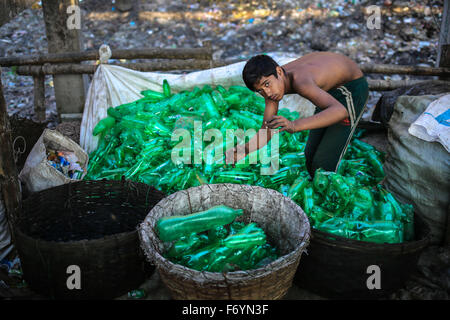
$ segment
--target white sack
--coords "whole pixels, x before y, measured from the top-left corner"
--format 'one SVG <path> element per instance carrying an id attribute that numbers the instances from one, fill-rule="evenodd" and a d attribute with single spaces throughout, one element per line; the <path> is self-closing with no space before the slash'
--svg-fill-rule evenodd
<path id="1" fill-rule="evenodd" d="M 47 147 L 59 151 L 70 151 L 74 152 L 80 163 L 80 165 L 84 172 L 81 178 L 82 179 L 87 172 L 88 156 L 79 145 L 69 138 L 54 130 L 45 129 L 43 133 L 30 152 L 22 170 L 19 175 L 19 179 L 24 183 L 27 189 L 31 192 L 35 192 L 68 183 L 72 181 L 76 181 L 76 179 L 70 179 L 49 164 L 47 158 Z"/>
<path id="2" fill-rule="evenodd" d="M 416 121 L 409 127 L 408 131 L 411 135 L 428 142 L 434 142 L 436 141 L 443 145 L 448 152 L 450 152 L 450 94 L 448 94 L 430 103 L 426 110 L 422 113 Z"/>

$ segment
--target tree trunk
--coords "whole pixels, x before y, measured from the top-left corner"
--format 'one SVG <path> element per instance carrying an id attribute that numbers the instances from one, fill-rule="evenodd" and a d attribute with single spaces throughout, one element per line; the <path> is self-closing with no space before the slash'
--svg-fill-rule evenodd
<path id="1" fill-rule="evenodd" d="M 82 51 L 81 34 L 81 13 L 78 0 L 43 0 L 42 4 L 46 29 L 49 53 L 60 53 L 78 51 Z M 58 115 L 68 113 L 83 113 L 88 81 L 83 75 L 54 75 L 54 80 L 55 96 Z"/>
<path id="2" fill-rule="evenodd" d="M 11 129 L 7 113 L 6 102 L 3 95 L 3 89 L 1 81 L 1 67 L 0 70 L 0 180 L 1 190 L 8 220 L 9 227 L 12 232 L 16 221 L 20 213 L 21 198 L 21 194 L 16 165 L 14 159 L 11 138 Z M 13 239 L 15 235 L 11 232 Z"/>

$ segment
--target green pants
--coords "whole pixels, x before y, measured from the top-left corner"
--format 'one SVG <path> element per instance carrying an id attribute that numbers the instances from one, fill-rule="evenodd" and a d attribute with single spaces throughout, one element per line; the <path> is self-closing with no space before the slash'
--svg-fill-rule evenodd
<path id="1" fill-rule="evenodd" d="M 332 125 L 328 127 L 310 130 L 305 150 L 306 164 L 307 169 L 311 177 L 314 177 L 314 172 L 319 168 L 329 171 L 336 172 L 339 164 L 346 151 L 348 145 L 360 119 L 364 111 L 368 97 L 368 84 L 365 76 L 351 81 L 337 88 L 329 90 L 328 93 L 341 103 L 348 111 L 349 117 L 338 123 Z M 315 115 L 323 109 L 316 108 Z"/>

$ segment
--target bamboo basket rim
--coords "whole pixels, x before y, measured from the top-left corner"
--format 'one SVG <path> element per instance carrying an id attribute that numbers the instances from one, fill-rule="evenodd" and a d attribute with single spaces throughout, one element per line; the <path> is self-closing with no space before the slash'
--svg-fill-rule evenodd
<path id="1" fill-rule="evenodd" d="M 262 267 L 248 270 L 242 270 L 227 272 L 221 272 L 199 271 L 174 263 L 163 257 L 161 253 L 155 244 L 155 240 L 160 245 L 162 242 L 157 235 L 153 225 L 149 223 L 153 209 L 158 207 L 164 209 L 160 203 L 164 201 L 166 202 L 177 196 L 176 194 L 182 192 L 188 194 L 198 188 L 203 188 L 213 186 L 222 185 L 233 188 L 242 188 L 242 184 L 222 183 L 217 184 L 209 184 L 178 191 L 170 195 L 158 202 L 139 226 L 139 234 L 141 245 L 147 258 L 158 267 L 171 274 L 175 274 L 179 277 L 202 283 L 202 285 L 207 286 L 211 284 L 224 283 L 230 284 L 234 282 L 241 282 L 244 280 L 253 280 L 264 277 L 282 268 L 287 267 L 296 263 L 303 252 L 309 244 L 311 235 L 310 227 L 308 218 L 300 206 L 299 206 L 289 198 L 274 190 L 252 185 L 244 185 L 253 189 L 258 189 L 264 192 L 276 192 L 288 202 L 296 208 L 301 216 L 306 229 L 302 238 L 293 250 Z"/>

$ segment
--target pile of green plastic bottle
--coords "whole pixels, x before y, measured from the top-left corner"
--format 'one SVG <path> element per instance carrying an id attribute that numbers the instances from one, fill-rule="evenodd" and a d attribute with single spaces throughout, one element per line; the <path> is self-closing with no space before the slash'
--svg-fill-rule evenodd
<path id="1" fill-rule="evenodd" d="M 279 170 L 273 175 L 261 175 L 260 151 L 270 155 L 272 140 L 257 153 L 258 162 L 249 164 L 249 155 L 234 167 L 225 163 L 225 151 L 231 146 L 226 139 L 210 153 L 204 152 L 211 142 L 196 138 L 195 123 L 201 122 L 202 137 L 206 130 L 216 128 L 226 137 L 226 129 L 255 129 L 255 133 L 261 127 L 265 105 L 263 98 L 245 87 L 232 86 L 227 90 L 219 85 L 213 89 L 210 85 L 172 95 L 168 82 L 163 81 L 163 93 L 149 90 L 141 92 L 144 97 L 134 102 L 108 109 L 108 117 L 100 121 L 94 129 L 94 134 L 99 136 L 98 148 L 91 153 L 86 179 L 106 179 L 119 180 L 123 177 L 135 181 L 149 184 L 168 194 L 191 187 L 214 183 L 232 183 L 256 185 L 277 190 L 300 204 L 309 217 L 314 228 L 345 237 L 364 241 L 396 243 L 413 239 L 413 206 L 398 203 L 379 183 L 384 179 L 383 165 L 385 155 L 359 139 L 363 133 L 361 129 L 355 133 L 336 174 L 320 172 L 313 181 L 308 181 L 304 152 L 308 133 L 304 131 L 292 134 L 285 132 L 278 133 L 279 149 Z M 190 134 L 190 149 L 177 149 L 180 141 L 172 141 L 172 135 L 175 129 L 183 129 Z M 198 156 L 203 162 L 190 164 L 176 163 L 171 159 L 175 149 L 180 156 L 189 150 L 193 161 Z M 278 114 L 290 120 L 298 119 L 299 113 L 280 108 Z M 212 163 L 205 158 L 218 156 Z M 249 137 L 244 141 L 237 140 L 238 145 L 248 141 Z"/>
<path id="2" fill-rule="evenodd" d="M 379 184 L 372 186 L 365 184 L 358 176 L 343 176 L 337 173 L 324 171 L 320 169 L 316 171 L 314 179 L 311 181 L 304 175 L 299 176 L 290 187 L 287 192 L 287 196 L 291 197 L 296 202 L 300 204 L 310 219 L 311 225 L 319 230 L 352 239 L 380 243 L 397 243 L 412 240 L 414 236 L 413 211 L 412 206 L 399 203 L 396 199 Z"/>
<path id="3" fill-rule="evenodd" d="M 224 205 L 217 205 L 207 210 L 187 215 L 177 215 L 160 218 L 157 222 L 156 229 L 161 240 L 165 242 L 172 241 L 171 245 L 167 251 L 163 253 L 164 257 L 175 263 L 200 271 L 223 272 L 254 269 L 262 267 L 279 258 L 275 248 L 268 243 L 264 231 L 254 223 L 245 224 L 234 220 L 243 213 L 243 209 L 234 209 Z"/>

